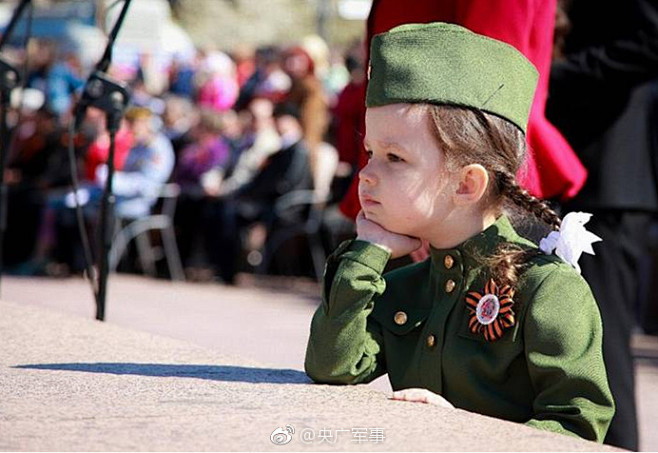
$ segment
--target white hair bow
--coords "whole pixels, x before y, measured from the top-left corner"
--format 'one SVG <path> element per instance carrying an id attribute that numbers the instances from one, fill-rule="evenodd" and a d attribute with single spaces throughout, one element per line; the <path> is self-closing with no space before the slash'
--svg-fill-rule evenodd
<path id="1" fill-rule="evenodd" d="M 593 255 L 595 254 L 591 244 L 602 240 L 601 238 L 587 230 L 584 225 L 590 220 L 592 214 L 581 212 L 571 212 L 564 217 L 559 231 L 554 231 L 540 241 L 539 249 L 546 254 L 554 253 L 559 257 L 574 267 L 580 275 L 581 271 L 578 261 L 583 252 Z"/>

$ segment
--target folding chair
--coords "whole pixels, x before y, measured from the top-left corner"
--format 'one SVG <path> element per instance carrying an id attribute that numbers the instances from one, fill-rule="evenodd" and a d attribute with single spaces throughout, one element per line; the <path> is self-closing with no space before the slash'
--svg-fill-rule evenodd
<path id="1" fill-rule="evenodd" d="M 309 211 L 305 221 L 301 223 L 274 229 L 267 237 L 262 254 L 262 261 L 256 270 L 257 274 L 265 274 L 274 255 L 286 241 L 298 236 L 306 236 L 310 249 L 315 276 L 319 280 L 323 277 L 326 254 L 322 241 L 321 230 L 326 205 L 330 198 L 331 186 L 338 164 L 338 153 L 334 147 L 326 143 L 322 143 L 318 148 L 318 152 L 316 164 L 313 174 L 314 190 L 296 190 L 283 195 L 276 200 L 274 207 L 275 217 L 281 217 L 287 210 L 301 206 L 309 206 Z"/>
<path id="2" fill-rule="evenodd" d="M 173 223 L 177 200 L 180 193 L 180 187 L 174 183 L 164 184 L 158 197 L 161 201 L 161 208 L 149 216 L 133 219 L 117 218 L 117 226 L 109 256 L 110 271 L 115 271 L 131 240 L 135 240 L 139 260 L 143 270 L 148 276 L 156 277 L 155 262 L 164 256 L 167 263 L 171 279 L 181 281 L 185 280 L 174 230 Z M 151 243 L 149 235 L 152 230 L 160 231 L 162 241 L 162 247 L 154 247 Z"/>

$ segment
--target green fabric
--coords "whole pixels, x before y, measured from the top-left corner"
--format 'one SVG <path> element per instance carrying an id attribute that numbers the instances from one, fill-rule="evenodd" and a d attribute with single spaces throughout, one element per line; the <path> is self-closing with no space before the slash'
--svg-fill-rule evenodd
<path id="1" fill-rule="evenodd" d="M 455 407 L 544 429 L 602 442 L 614 412 L 614 405 L 608 385 L 602 354 L 602 328 L 598 308 L 587 284 L 570 266 L 554 256 L 538 255 L 521 277 L 514 297 L 516 322 L 498 341 L 490 342 L 468 330 L 469 313 L 465 301 L 466 292 L 473 291 L 483 292 L 487 277 L 476 257 L 490 254 L 502 240 L 530 248 L 535 246 L 516 234 L 508 219 L 504 216 L 482 233 L 451 250 L 431 250 L 431 259 L 382 275 L 389 253 L 367 242 L 349 241 L 341 245 L 327 261 L 322 303 L 313 317 L 305 364 L 306 372 L 315 382 L 341 384 L 367 383 L 387 373 L 394 390 L 415 387 L 425 388 L 443 396 Z M 394 323 L 394 314 L 403 310 L 409 319 L 402 326 Z M 453 293 L 447 293 L 444 285 L 449 278 L 457 282 Z M 446 269 L 443 258 L 449 254 L 455 260 L 452 268 Z M 426 339 L 431 333 L 437 338 L 433 347 L 427 346 Z"/>
<path id="2" fill-rule="evenodd" d="M 538 78 L 537 70 L 523 55 L 510 45 L 472 32 L 454 24 L 433 23 L 402 25 L 382 34 L 375 35 L 371 43 L 369 78 L 366 100 L 367 108 L 397 103 L 417 103 L 450 104 L 479 109 L 502 117 L 512 122 L 525 132 L 529 114 Z"/>

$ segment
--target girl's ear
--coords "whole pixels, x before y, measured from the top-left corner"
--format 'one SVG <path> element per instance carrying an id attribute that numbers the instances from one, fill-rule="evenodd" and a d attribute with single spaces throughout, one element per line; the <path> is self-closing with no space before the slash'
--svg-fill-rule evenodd
<path id="1" fill-rule="evenodd" d="M 486 169 L 481 164 L 471 164 L 462 168 L 459 173 L 458 187 L 455 193 L 455 204 L 464 206 L 478 203 L 484 196 L 488 187 L 489 181 L 489 175 Z"/>

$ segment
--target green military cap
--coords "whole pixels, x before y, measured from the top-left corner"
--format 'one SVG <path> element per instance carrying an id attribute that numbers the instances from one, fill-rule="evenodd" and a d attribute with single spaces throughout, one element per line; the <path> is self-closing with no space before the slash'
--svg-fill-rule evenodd
<path id="1" fill-rule="evenodd" d="M 406 24 L 374 36 L 371 45 L 369 79 L 366 101 L 367 108 L 397 103 L 416 103 L 449 104 L 479 109 L 497 115 L 514 123 L 525 133 L 538 76 L 536 68 L 515 48 L 505 43 L 474 33 L 463 27 L 446 23 Z"/>

